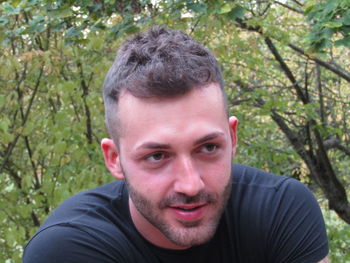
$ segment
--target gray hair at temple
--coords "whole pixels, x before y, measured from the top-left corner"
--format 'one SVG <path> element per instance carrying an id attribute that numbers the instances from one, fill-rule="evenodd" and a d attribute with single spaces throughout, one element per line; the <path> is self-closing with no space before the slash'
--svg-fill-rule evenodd
<path id="1" fill-rule="evenodd" d="M 108 72 L 103 85 L 103 90 L 107 129 L 112 139 L 118 144 L 118 136 L 120 129 L 120 124 L 118 114 L 118 103 L 119 97 L 122 91 L 126 91 L 136 97 L 143 98 L 149 98 L 153 97 L 162 98 L 166 98 L 184 95 L 194 88 L 200 88 L 211 83 L 217 83 L 222 91 L 225 110 L 227 107 L 227 102 L 222 74 L 217 61 L 213 53 L 188 35 L 178 31 L 158 26 L 154 26 L 149 31 L 135 35 L 126 41 L 120 48 L 113 64 Z"/>

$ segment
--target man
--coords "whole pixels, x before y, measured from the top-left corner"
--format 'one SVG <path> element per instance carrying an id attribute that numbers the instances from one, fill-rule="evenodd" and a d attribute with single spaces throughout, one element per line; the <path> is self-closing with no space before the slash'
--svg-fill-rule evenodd
<path id="1" fill-rule="evenodd" d="M 108 131 L 112 139 L 103 139 L 101 144 L 106 165 L 113 176 L 119 180 L 72 197 L 55 210 L 28 244 L 24 254 L 24 262 L 245 262 L 277 262 L 315 263 L 327 261 L 328 245 L 322 214 L 314 197 L 302 184 L 295 180 L 270 174 L 247 166 L 230 163 L 236 151 L 236 136 L 237 118 L 228 116 L 222 76 L 217 62 L 212 53 L 188 36 L 180 32 L 155 26 L 148 32 L 134 36 L 121 47 L 116 59 L 107 76 L 104 85 L 104 98 Z"/>

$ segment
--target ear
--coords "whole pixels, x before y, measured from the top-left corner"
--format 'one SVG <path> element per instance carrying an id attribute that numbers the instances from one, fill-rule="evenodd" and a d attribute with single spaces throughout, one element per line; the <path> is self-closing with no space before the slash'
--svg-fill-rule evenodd
<path id="1" fill-rule="evenodd" d="M 104 138 L 101 142 L 101 150 L 102 148 L 105 164 L 106 166 L 114 178 L 118 179 L 124 179 L 124 175 L 121 167 L 119 155 L 117 151 L 117 148 L 114 143 L 111 139 Z"/>
<path id="2" fill-rule="evenodd" d="M 229 123 L 230 129 L 231 138 L 232 142 L 233 155 L 234 157 L 236 153 L 237 139 L 237 132 L 238 120 L 235 116 L 231 116 L 229 119 Z"/>

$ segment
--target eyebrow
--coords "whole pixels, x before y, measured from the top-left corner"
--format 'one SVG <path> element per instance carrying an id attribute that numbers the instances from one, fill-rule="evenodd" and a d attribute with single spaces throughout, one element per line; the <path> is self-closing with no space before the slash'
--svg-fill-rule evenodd
<path id="1" fill-rule="evenodd" d="M 195 141 L 194 145 L 202 144 L 203 143 L 207 141 L 209 141 L 215 139 L 219 137 L 223 137 L 224 135 L 224 133 L 222 132 L 215 132 L 211 133 Z"/>
<path id="2" fill-rule="evenodd" d="M 168 144 L 164 144 L 153 142 L 146 142 L 137 147 L 137 149 L 169 149 L 172 147 Z M 202 137 L 195 141 L 193 145 L 196 145 L 201 144 L 207 141 L 209 141 L 215 139 L 219 137 L 223 137 L 225 133 L 221 132 L 214 132 L 212 133 L 211 133 Z"/>
<path id="3" fill-rule="evenodd" d="M 147 142 L 142 144 L 136 149 L 143 149 L 141 148 L 148 149 L 169 149 L 171 148 L 169 144 L 162 144 L 154 142 Z"/>

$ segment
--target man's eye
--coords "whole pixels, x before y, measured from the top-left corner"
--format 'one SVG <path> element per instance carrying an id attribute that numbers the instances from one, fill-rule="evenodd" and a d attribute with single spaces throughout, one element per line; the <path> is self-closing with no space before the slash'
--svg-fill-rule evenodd
<path id="1" fill-rule="evenodd" d="M 204 153 L 211 153 L 215 152 L 216 149 L 217 151 L 218 146 L 215 144 L 207 144 L 203 146 L 201 150 Z"/>
<path id="2" fill-rule="evenodd" d="M 165 157 L 165 154 L 160 152 L 159 153 L 155 153 L 146 157 L 146 161 L 147 160 L 151 162 L 158 162 L 162 161 Z"/>

